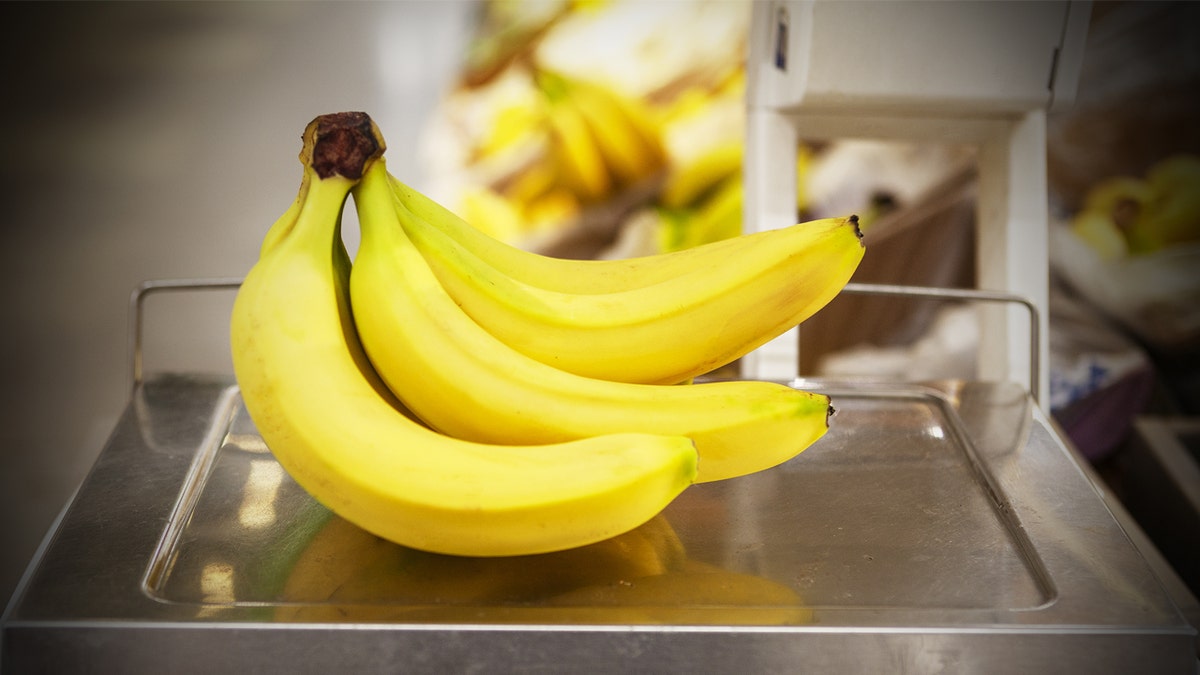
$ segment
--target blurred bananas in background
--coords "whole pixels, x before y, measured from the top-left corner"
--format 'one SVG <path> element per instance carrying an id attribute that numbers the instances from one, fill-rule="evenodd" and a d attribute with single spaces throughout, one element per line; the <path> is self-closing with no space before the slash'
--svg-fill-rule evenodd
<path id="1" fill-rule="evenodd" d="M 1089 245 L 1105 260 L 1150 254 L 1177 245 L 1200 241 L 1200 157 L 1188 154 L 1179 154 L 1162 159 L 1149 168 L 1143 176 L 1113 176 L 1096 183 L 1087 191 L 1082 208 L 1071 218 L 1070 227 L 1073 233 Z"/>
<path id="2" fill-rule="evenodd" d="M 751 9 L 747 4 L 700 0 L 666 3 L 560 1 L 532 3 L 491 0 L 483 4 L 483 13 L 456 88 L 444 98 L 432 120 L 423 154 L 432 176 L 431 196 L 495 238 L 532 250 L 558 249 L 566 257 L 620 258 L 679 250 L 741 234 L 743 194 L 741 182 L 745 85 L 744 54 Z M 798 215 L 805 210 L 804 177 L 813 153 L 800 148 Z M 586 245 L 572 247 L 571 237 L 581 232 Z"/>

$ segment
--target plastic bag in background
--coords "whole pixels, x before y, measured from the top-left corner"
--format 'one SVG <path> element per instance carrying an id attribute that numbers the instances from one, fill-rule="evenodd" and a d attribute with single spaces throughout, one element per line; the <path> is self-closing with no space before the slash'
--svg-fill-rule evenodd
<path id="1" fill-rule="evenodd" d="M 1049 297 L 1050 396 L 1049 407 L 1067 435 L 1084 456 L 1093 461 L 1101 460 L 1115 450 L 1128 435 L 1136 416 L 1146 411 L 1150 403 L 1156 380 L 1153 367 L 1141 347 L 1090 304 L 1059 283 L 1053 283 Z"/>

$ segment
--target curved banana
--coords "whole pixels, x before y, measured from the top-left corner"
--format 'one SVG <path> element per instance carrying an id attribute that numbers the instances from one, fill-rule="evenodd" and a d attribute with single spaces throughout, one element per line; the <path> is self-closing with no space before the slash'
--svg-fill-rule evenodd
<path id="1" fill-rule="evenodd" d="M 660 138 L 648 136 L 632 117 L 633 102 L 617 100 L 621 97 L 615 92 L 600 85 L 580 80 L 568 80 L 564 79 L 567 92 L 567 104 L 576 108 L 595 140 L 596 145 L 614 179 L 624 185 L 635 184 L 654 175 L 665 167 L 666 154 Z"/>
<path id="2" fill-rule="evenodd" d="M 739 236 L 742 228 L 744 192 L 741 176 L 735 175 L 717 185 L 703 203 L 693 209 L 681 212 L 678 219 L 664 220 L 658 232 L 659 250 L 670 251 L 685 249 Z"/>
<path id="3" fill-rule="evenodd" d="M 690 161 L 680 163 L 673 167 L 663 184 L 661 197 L 662 205 L 671 208 L 687 208 L 699 203 L 704 195 L 714 191 L 716 187 L 731 178 L 740 178 L 744 153 L 744 144 L 741 138 L 733 138 L 718 143 L 698 155 Z"/>
<path id="4" fill-rule="evenodd" d="M 539 84 L 544 94 L 546 110 L 545 118 L 550 128 L 552 142 L 551 149 L 567 187 L 574 191 L 582 201 L 594 201 L 604 198 L 613 189 L 613 177 L 587 122 L 581 112 L 572 102 L 560 81 L 552 78 L 539 78 Z"/>
<path id="5" fill-rule="evenodd" d="M 1133 228 L 1129 232 L 1132 248 L 1141 253 L 1150 253 L 1174 245 L 1200 240 L 1200 156 L 1189 154 L 1178 154 L 1159 161 L 1147 171 L 1146 183 L 1152 195 Z"/>
<path id="6" fill-rule="evenodd" d="M 454 240 L 444 230 L 402 208 L 398 210 L 405 231 L 426 258 L 441 283 L 466 313 L 496 337 L 532 358 L 582 376 L 625 382 L 671 384 L 702 375 L 733 361 L 808 318 L 835 297 L 851 277 L 865 253 L 855 218 L 818 220 L 769 233 L 717 259 L 694 264 L 675 277 L 645 287 L 610 293 L 566 293 L 542 288 L 505 273 Z"/>
<path id="7" fill-rule="evenodd" d="M 415 215 L 453 240 L 456 246 L 486 261 L 497 270 L 531 286 L 564 293 L 591 294 L 622 292 L 648 286 L 672 279 L 699 268 L 726 263 L 743 249 L 769 245 L 760 241 L 766 239 L 783 239 L 793 235 L 783 234 L 789 230 L 804 228 L 806 224 L 795 225 L 784 230 L 769 230 L 711 243 L 699 247 L 655 255 L 613 260 L 581 260 L 557 258 L 531 252 L 492 237 L 419 191 L 391 176 L 390 181 L 397 198 Z"/>
<path id="8" fill-rule="evenodd" d="M 369 169 L 353 192 L 362 236 L 351 277 L 351 299 L 357 332 L 376 370 L 404 405 L 433 427 L 451 436 L 487 443 L 549 443 L 614 431 L 686 435 L 694 441 L 700 458 L 696 482 L 730 478 L 772 467 L 798 454 L 828 430 L 829 397 L 765 381 L 733 381 L 673 386 L 622 383 L 581 377 L 527 357 L 476 324 L 456 304 L 405 233 L 401 220 L 412 217 L 393 199 L 382 158 Z"/>
<path id="9" fill-rule="evenodd" d="M 432 431 L 403 414 L 369 365 L 354 331 L 348 292 L 349 260 L 340 238 L 340 211 L 364 164 L 383 152 L 377 129 L 363 113 L 317 117 L 305 131 L 303 199 L 293 221 L 280 221 L 272 230 L 272 241 L 241 285 L 232 313 L 231 342 L 235 373 L 247 410 L 277 460 L 297 482 L 331 510 L 372 533 L 404 545 L 433 552 L 480 556 L 515 555 L 566 549 L 606 539 L 646 523 L 690 483 L 695 473 L 696 452 L 688 438 L 629 434 L 600 436 L 558 445 L 502 447 L 465 442 Z"/>

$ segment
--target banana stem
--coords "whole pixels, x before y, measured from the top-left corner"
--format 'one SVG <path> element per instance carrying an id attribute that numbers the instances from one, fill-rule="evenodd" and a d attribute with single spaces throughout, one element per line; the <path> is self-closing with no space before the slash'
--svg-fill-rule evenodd
<path id="1" fill-rule="evenodd" d="M 322 179 L 337 175 L 354 180 L 360 179 L 368 165 L 383 154 L 386 148 L 382 134 L 370 116 L 363 112 L 343 112 L 319 115 L 306 126 L 303 136 L 303 145 L 299 157 L 304 167 L 310 167 Z"/>

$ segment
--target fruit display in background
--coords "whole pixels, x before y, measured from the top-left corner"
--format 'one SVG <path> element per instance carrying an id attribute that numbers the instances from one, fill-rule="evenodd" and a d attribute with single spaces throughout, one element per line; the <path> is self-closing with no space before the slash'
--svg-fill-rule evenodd
<path id="1" fill-rule="evenodd" d="M 1131 249 L 1137 252 L 1152 252 L 1176 244 L 1200 241 L 1200 156 L 1181 154 L 1161 160 L 1149 169 L 1145 179 L 1151 194 L 1145 208 L 1129 233 Z"/>
<path id="2" fill-rule="evenodd" d="M 706 189 L 680 201 L 678 189 L 664 199 L 665 184 L 692 181 L 698 172 L 718 166 L 709 160 L 733 145 L 737 164 L 708 179 L 739 178 L 744 98 L 744 46 L 750 13 L 745 4 L 686 0 L 678 3 L 602 2 L 551 2 L 534 7 L 494 0 L 482 4 L 481 18 L 457 85 L 443 98 L 423 137 L 423 155 L 429 178 L 424 186 L 433 196 L 482 230 L 523 248 L 580 258 L 653 254 L 741 234 L 740 185 L 727 184 L 719 199 Z M 624 247 L 613 246 L 614 239 L 661 208 L 671 211 L 658 220 L 662 231 L 650 237 L 625 237 Z M 499 208 L 478 209 L 482 194 Z"/>
<path id="3" fill-rule="evenodd" d="M 1151 254 L 1172 246 L 1200 241 L 1200 156 L 1181 154 L 1160 160 L 1148 169 L 1144 176 L 1115 176 L 1102 180 L 1091 187 L 1085 195 L 1083 206 L 1070 222 L 1071 231 L 1089 245 L 1105 260 Z"/>
<path id="4" fill-rule="evenodd" d="M 546 70 L 539 70 L 533 76 L 544 103 L 544 118 L 551 132 L 551 160 L 564 185 L 584 203 L 600 201 L 623 189 L 627 189 L 660 174 L 666 164 L 658 121 L 637 101 L 599 84 L 566 76 Z"/>
<path id="5" fill-rule="evenodd" d="M 1154 353 L 1162 355 L 1194 355 L 1200 332 L 1200 245 L 1200 156 L 1185 153 L 1170 155 L 1151 164 L 1143 175 L 1128 174 L 1109 177 L 1092 184 L 1085 194 L 1080 209 L 1062 226 L 1050 228 L 1051 258 L 1054 269 L 1070 287 L 1108 319 L 1112 319 Z"/>

